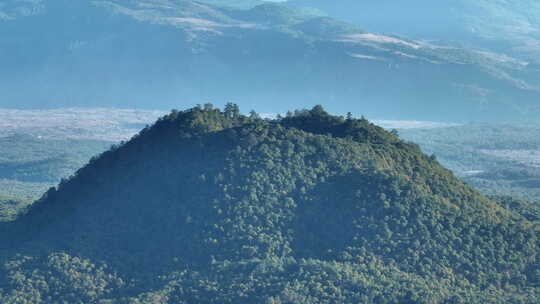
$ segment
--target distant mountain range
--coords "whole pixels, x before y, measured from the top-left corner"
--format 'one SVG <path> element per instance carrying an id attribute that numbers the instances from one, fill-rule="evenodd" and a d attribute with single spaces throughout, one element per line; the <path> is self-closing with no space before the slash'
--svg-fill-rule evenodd
<path id="1" fill-rule="evenodd" d="M 245 109 L 256 108 L 265 113 L 280 113 L 291 107 L 300 108 L 315 104 L 323 104 L 333 111 L 386 119 L 415 119 L 449 121 L 516 119 L 537 119 L 540 108 L 540 70 L 524 58 L 501 54 L 491 50 L 479 50 L 366 31 L 359 26 L 322 16 L 319 10 L 292 7 L 287 4 L 213 0 L 211 4 L 190 1 L 144 0 L 111 0 L 107 1 L 65 0 L 43 0 L 19 1 L 9 0 L 0 4 L 0 107 L 51 108 L 71 106 L 98 106 L 152 108 L 164 109 L 201 103 L 234 101 Z M 393 32 L 398 33 L 402 28 L 397 25 Z M 314 6 L 318 3 L 296 3 Z"/>
<path id="2" fill-rule="evenodd" d="M 333 17 L 339 18 L 355 24 L 359 24 L 372 31 L 391 33 L 422 39 L 451 42 L 455 44 L 488 49 L 509 54 L 520 57 L 538 64 L 540 60 L 540 2 L 532 0 L 442 0 L 438 1 L 422 0 L 407 1 L 385 0 L 343 0 L 338 3 L 324 0 L 292 0 L 287 3 L 294 6 L 318 8 Z"/>

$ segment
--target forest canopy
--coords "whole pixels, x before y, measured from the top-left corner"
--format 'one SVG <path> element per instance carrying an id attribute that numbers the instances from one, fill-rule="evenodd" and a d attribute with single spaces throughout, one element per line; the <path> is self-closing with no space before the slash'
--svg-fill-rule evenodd
<path id="1" fill-rule="evenodd" d="M 223 111 L 208 104 L 182 111 L 174 110 L 130 140 L 94 158 L 71 177 L 50 190 L 14 221 L 0 224 L 0 255 L 3 266 L 0 270 L 0 303 L 395 303 L 537 303 L 540 298 L 540 271 L 537 255 L 539 246 L 537 213 L 527 203 L 487 198 L 458 179 L 433 158 L 423 154 L 417 145 L 405 142 L 363 118 L 333 116 L 318 105 L 310 110 L 293 111 L 274 119 L 262 119 L 255 111 L 246 117 L 235 104 L 228 104 Z"/>

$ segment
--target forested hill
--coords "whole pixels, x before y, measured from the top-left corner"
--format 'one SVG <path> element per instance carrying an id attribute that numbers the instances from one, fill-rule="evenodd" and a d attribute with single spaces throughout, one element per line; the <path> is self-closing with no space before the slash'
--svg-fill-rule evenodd
<path id="1" fill-rule="evenodd" d="M 366 120 L 332 116 L 319 106 L 309 110 L 296 111 L 274 120 L 263 120 L 254 112 L 245 117 L 234 104 L 228 104 L 224 112 L 207 105 L 183 111 L 173 111 L 129 141 L 93 159 L 70 179 L 51 190 L 15 221 L 0 226 L 0 303 L 414 303 L 537 303 L 540 297 L 538 256 L 538 221 L 518 205 L 490 200 L 457 179 L 434 158 L 422 154 L 417 146 L 403 141 Z"/>

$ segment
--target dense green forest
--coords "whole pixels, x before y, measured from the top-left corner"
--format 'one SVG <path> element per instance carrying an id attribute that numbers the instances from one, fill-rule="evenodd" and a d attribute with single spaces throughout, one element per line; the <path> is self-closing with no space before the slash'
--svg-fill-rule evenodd
<path id="1" fill-rule="evenodd" d="M 403 140 L 362 118 L 331 116 L 321 107 L 291 112 L 274 120 L 263 120 L 254 112 L 244 117 L 235 104 L 228 104 L 223 111 L 207 105 L 170 113 L 129 141 L 103 153 L 47 193 L 14 221 L 0 223 L 0 303 L 7 303 L 321 303 L 538 303 L 540 296 L 539 233 L 538 206 L 511 198 L 489 199 L 458 179 L 434 158 L 423 154 L 418 146 Z"/>

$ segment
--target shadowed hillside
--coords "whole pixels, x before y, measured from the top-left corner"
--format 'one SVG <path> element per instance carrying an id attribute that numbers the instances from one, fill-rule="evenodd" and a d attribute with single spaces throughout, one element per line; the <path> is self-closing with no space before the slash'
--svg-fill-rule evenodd
<path id="1" fill-rule="evenodd" d="M 243 117 L 235 104 L 228 104 L 224 111 L 207 106 L 171 112 L 128 142 L 95 158 L 71 178 L 52 189 L 14 222 L 4 223 L 0 227 L 2 267 L 0 271 L 0 299 L 2 303 L 407 303 L 535 303 L 539 299 L 538 223 L 530 213 L 521 212 L 527 204 L 491 201 L 458 180 L 432 157 L 422 154 L 416 145 L 404 142 L 366 120 L 331 116 L 319 106 L 310 110 L 296 111 L 276 120 L 261 120 L 256 113 Z"/>

